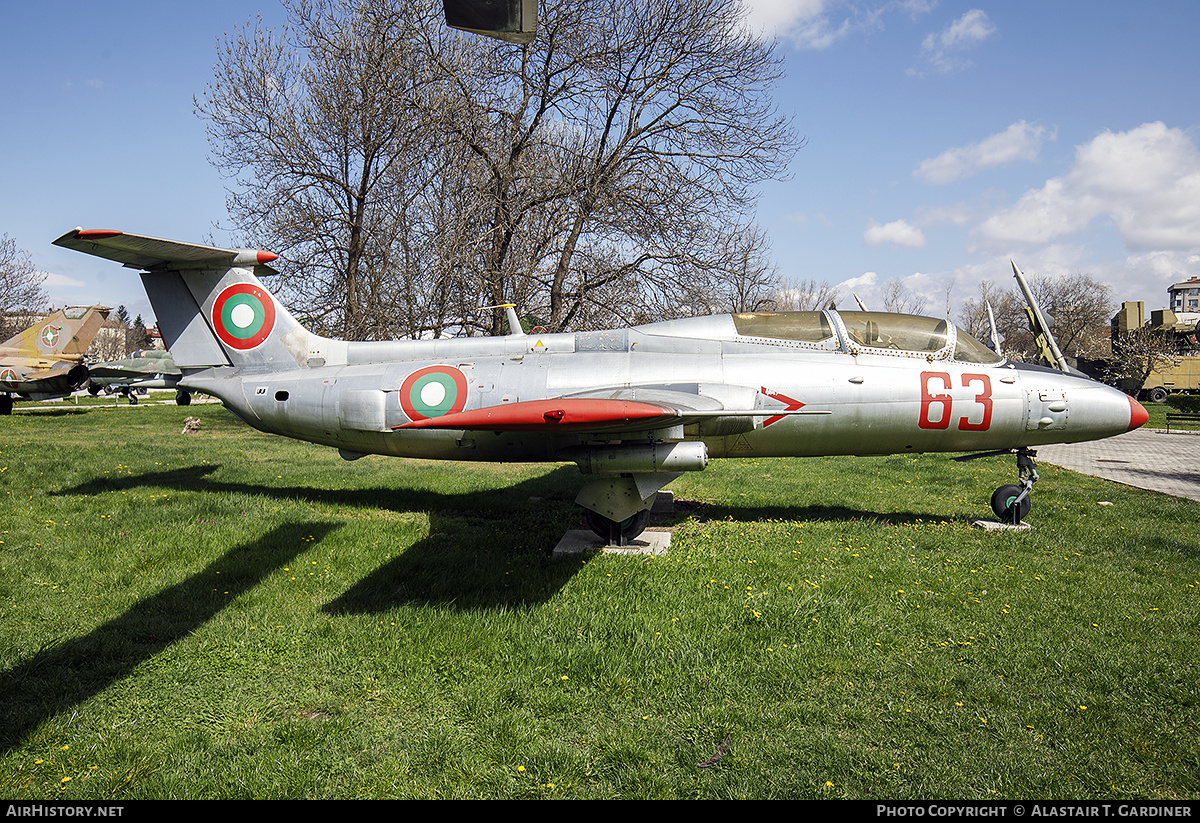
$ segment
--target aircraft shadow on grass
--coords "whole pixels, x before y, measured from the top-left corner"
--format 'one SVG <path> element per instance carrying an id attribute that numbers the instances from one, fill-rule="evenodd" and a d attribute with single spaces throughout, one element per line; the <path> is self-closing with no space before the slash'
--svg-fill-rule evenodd
<path id="1" fill-rule="evenodd" d="M 392 489 L 321 489 L 306 487 L 269 487 L 210 480 L 219 465 L 201 465 L 169 471 L 91 481 L 54 494 L 61 496 L 106 494 L 138 487 L 158 487 L 206 492 L 251 494 L 355 508 L 380 508 L 399 512 L 428 511 L 432 531 L 325 607 L 331 615 L 382 611 L 407 603 L 445 602 L 464 609 L 542 601 L 567 582 L 580 565 L 552 562 L 543 551 L 537 561 L 514 566 L 508 562 L 530 538 L 514 535 L 503 512 L 524 491 L 542 491 L 558 483 L 557 472 L 492 492 L 458 494 L 412 491 L 399 495 Z M 145 599 L 85 635 L 47 645 L 0 674 L 0 753 L 16 748 L 44 722 L 69 711 L 108 689 L 142 664 L 198 630 L 229 603 L 311 549 L 341 525 L 330 521 L 307 519 L 279 527 L 257 539 L 236 546 L 187 579 Z M 490 561 L 480 564 L 478 541 L 456 541 L 454 532 L 476 528 L 489 519 L 503 525 L 484 536 Z M 551 531 L 561 530 L 561 515 L 578 516 L 565 502 L 546 519 Z M 547 524 L 539 522 L 535 527 L 545 532 Z M 543 502 L 529 506 L 544 509 Z"/>
<path id="2" fill-rule="evenodd" d="M 930 511 L 924 512 L 902 511 L 873 511 L 845 506 L 834 503 L 795 506 L 779 505 L 741 506 L 722 504 L 711 504 L 704 507 L 703 519 L 715 521 L 729 519 L 747 522 L 764 521 L 831 522 L 857 522 L 862 521 L 897 526 L 905 526 L 923 523 L 962 520 L 957 516 L 950 516 Z"/>
<path id="3" fill-rule="evenodd" d="M 17 412 L 22 416 L 35 417 L 58 417 L 82 415 L 98 407 L 92 406 L 86 406 L 84 407 L 60 407 L 25 409 L 21 409 Z"/>
<path id="4" fill-rule="evenodd" d="M 317 488 L 309 486 L 269 486 L 216 480 L 210 476 L 222 467 L 208 464 L 139 475 L 100 478 L 57 493 L 64 496 L 95 495 L 137 487 L 160 487 L 209 493 L 227 493 L 266 496 L 341 509 L 420 513 L 429 517 L 429 533 L 408 546 L 324 607 L 328 614 L 378 613 L 403 604 L 441 604 L 460 609 L 522 608 L 549 600 L 582 567 L 577 561 L 557 562 L 548 554 L 566 530 L 583 527 L 572 497 L 586 480 L 573 466 L 562 466 L 542 476 L 494 489 L 450 494 L 426 490 L 388 488 Z M 873 521 L 899 526 L 945 519 L 933 512 L 878 512 L 831 504 L 795 506 L 708 504 L 680 501 L 674 516 L 659 519 L 654 525 L 672 525 L 690 517 L 699 520 Z M 385 543 L 380 554 L 393 554 Z"/>
<path id="5" fill-rule="evenodd" d="M 96 479 L 55 493 L 59 496 L 98 495 L 142 487 L 163 488 L 204 493 L 240 494 L 303 502 L 339 510 L 425 514 L 429 519 L 429 534 L 413 542 L 325 608 L 331 614 L 379 612 L 405 603 L 446 604 L 462 609 L 526 606 L 546 601 L 568 581 L 579 565 L 554 561 L 549 554 L 564 532 L 576 526 L 580 515 L 571 498 L 582 481 L 574 467 L 565 466 L 541 476 L 494 489 L 457 493 L 391 488 L 323 488 L 301 485 L 272 486 L 216 480 L 211 476 L 222 468 L 219 464 L 206 464 L 159 472 Z M 395 555 L 395 548 L 380 542 L 381 556 Z"/>

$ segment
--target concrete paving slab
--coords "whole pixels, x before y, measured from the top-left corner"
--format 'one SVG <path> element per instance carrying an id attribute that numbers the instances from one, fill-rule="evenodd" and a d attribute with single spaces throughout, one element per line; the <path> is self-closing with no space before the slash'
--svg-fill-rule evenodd
<path id="1" fill-rule="evenodd" d="M 1027 531 L 1032 530 L 1032 526 L 1025 522 L 1017 524 L 1005 523 L 995 520 L 976 519 L 972 525 L 975 527 L 987 531 Z"/>
<path id="2" fill-rule="evenodd" d="M 565 533 L 553 551 L 554 555 L 593 553 L 599 552 L 615 554 L 641 554 L 664 555 L 668 553 L 671 536 L 670 530 L 647 529 L 627 546 L 608 546 L 591 530 L 572 530 Z"/>
<path id="3" fill-rule="evenodd" d="M 1051 445 L 1036 447 L 1038 461 L 1131 486 L 1189 499 L 1200 500 L 1200 432 L 1139 429 L 1122 435 L 1088 443 Z"/>

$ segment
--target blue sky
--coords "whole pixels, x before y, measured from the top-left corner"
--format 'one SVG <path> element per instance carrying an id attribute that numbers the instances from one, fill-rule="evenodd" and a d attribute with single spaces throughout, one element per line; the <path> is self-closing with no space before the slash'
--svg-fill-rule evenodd
<path id="1" fill-rule="evenodd" d="M 1028 273 L 1067 278 L 1084 273 L 1112 286 L 1114 300 L 1144 300 L 1150 309 L 1164 306 L 1168 284 L 1200 274 L 1200 60 L 1194 43 L 1200 33 L 1200 4 L 1186 1 L 1115 2 L 746 0 L 755 26 L 776 36 L 787 63 L 776 99 L 808 141 L 793 159 L 789 180 L 765 184 L 758 217 L 772 238 L 775 258 L 785 278 L 825 281 L 878 307 L 880 286 L 894 278 L 925 298 L 927 313 L 956 315 L 962 299 L 976 295 L 981 279 L 1010 287 L 1012 258 Z M 52 246 L 50 241 L 73 227 L 110 228 L 182 240 L 226 244 L 225 180 L 208 164 L 206 132 L 191 103 L 210 80 L 218 42 L 225 32 L 259 13 L 272 24 L 284 19 L 279 2 L 215 0 L 202 4 L 48 2 L 7 8 L 0 49 L 0 95 L 6 123 L 0 131 L 0 226 L 48 275 L 47 288 L 56 304 L 106 302 L 152 318 L 137 277 L 129 269 Z"/>

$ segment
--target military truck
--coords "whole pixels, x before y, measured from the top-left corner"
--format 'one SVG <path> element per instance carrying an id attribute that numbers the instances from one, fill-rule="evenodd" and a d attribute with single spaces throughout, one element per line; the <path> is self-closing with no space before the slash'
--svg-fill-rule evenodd
<path id="1" fill-rule="evenodd" d="M 1123 302 L 1121 309 L 1112 321 L 1112 338 L 1115 344 L 1125 333 L 1144 326 L 1164 332 L 1172 338 L 1175 344 L 1176 359 L 1174 365 L 1163 365 L 1152 370 L 1140 387 L 1132 380 L 1118 381 L 1118 385 L 1130 394 L 1137 393 L 1138 398 L 1161 404 L 1171 394 L 1200 393 L 1200 344 L 1197 331 L 1200 312 L 1176 312 L 1170 309 L 1151 311 L 1149 325 L 1145 320 L 1144 302 L 1139 301 Z"/>

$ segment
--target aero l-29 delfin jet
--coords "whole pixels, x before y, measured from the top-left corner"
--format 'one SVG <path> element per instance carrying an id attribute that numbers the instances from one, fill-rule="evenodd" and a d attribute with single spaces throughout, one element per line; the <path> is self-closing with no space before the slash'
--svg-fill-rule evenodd
<path id="1" fill-rule="evenodd" d="M 1007 361 L 951 323 L 935 318 L 864 311 L 760 312 L 704 316 L 601 331 L 525 335 L 509 307 L 510 334 L 490 337 L 354 343 L 323 338 L 305 330 L 258 280 L 277 255 L 261 251 L 212 248 L 109 231 L 76 229 L 53 242 L 139 269 L 165 340 L 184 376 L 178 386 L 218 397 L 237 416 L 257 429 L 337 448 L 347 460 L 374 453 L 417 458 L 502 462 L 574 462 L 594 479 L 577 495 L 589 525 L 601 538 L 619 545 L 642 533 L 656 492 L 685 471 L 702 471 L 713 458 L 892 454 L 930 452 L 1017 452 L 1019 482 L 996 489 L 991 505 L 998 517 L 1016 524 L 1029 510 L 1034 471 L 1032 445 L 1101 439 L 1131 430 L 1147 421 L 1145 408 L 1119 390 L 1065 371 Z"/>
<path id="2" fill-rule="evenodd" d="M 84 355 L 107 318 L 111 308 L 102 306 L 77 306 L 64 308 L 40 320 L 0 346 L 0 415 L 11 414 L 14 399 L 43 400 L 64 397 L 87 383 L 88 370 L 83 361 Z"/>

